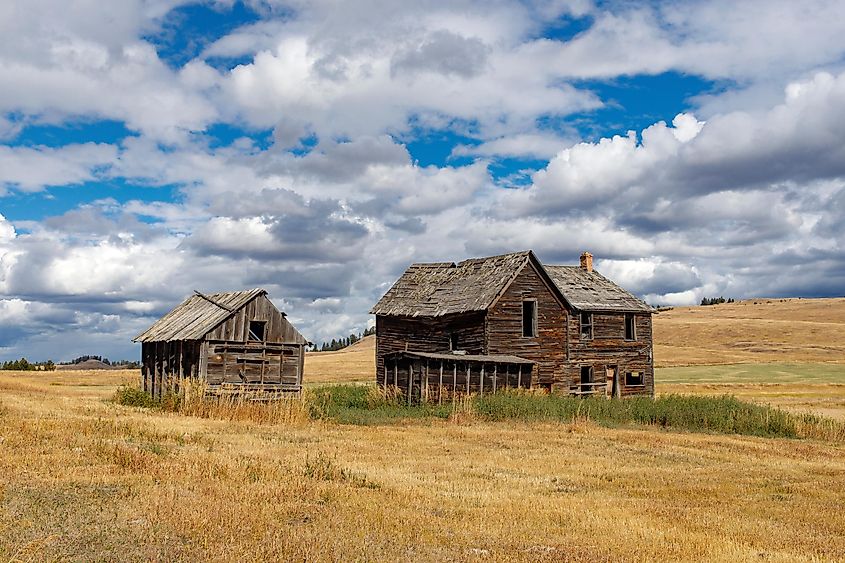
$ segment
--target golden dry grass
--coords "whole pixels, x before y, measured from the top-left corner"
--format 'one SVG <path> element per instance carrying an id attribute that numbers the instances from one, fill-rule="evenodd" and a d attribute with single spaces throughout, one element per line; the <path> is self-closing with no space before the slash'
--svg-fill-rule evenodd
<path id="1" fill-rule="evenodd" d="M 654 316 L 655 363 L 656 367 L 750 363 L 816 363 L 820 362 L 845 363 L 845 298 L 825 299 L 759 299 L 702 307 L 679 307 Z"/>
<path id="2" fill-rule="evenodd" d="M 364 381 L 372 381 L 374 377 L 375 365 L 375 336 L 371 335 L 365 337 L 360 341 L 344 349 L 333 352 L 307 352 L 305 363 L 305 383 L 344 383 Z"/>
<path id="3" fill-rule="evenodd" d="M 823 442 L 678 433 L 649 429 L 610 430 L 589 425 L 422 422 L 363 427 L 311 422 L 292 426 L 214 420 L 122 407 L 105 401 L 129 374 L 92 374 L 60 374 L 0 373 L 0 470 L 4 476 L 0 490 L 0 558 L 19 561 L 68 560 L 396 560 L 607 561 L 640 560 L 801 561 L 841 559 L 845 551 L 845 447 Z"/>

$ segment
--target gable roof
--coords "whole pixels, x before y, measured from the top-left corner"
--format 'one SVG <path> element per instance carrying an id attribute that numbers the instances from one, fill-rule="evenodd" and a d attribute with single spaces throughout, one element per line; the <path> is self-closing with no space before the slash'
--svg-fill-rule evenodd
<path id="1" fill-rule="evenodd" d="M 486 310 L 508 285 L 522 268 L 533 256 L 531 250 L 489 257 L 468 259 L 456 264 L 451 262 L 439 263 L 417 263 L 410 266 L 371 310 L 371 314 L 394 316 L 412 316 L 437 317 L 451 314 Z"/>
<path id="2" fill-rule="evenodd" d="M 654 312 L 654 309 L 643 301 L 594 270 L 589 272 L 579 266 L 548 266 L 544 268 L 570 304 L 575 308 L 581 310 L 591 310 L 633 312 Z"/>
<path id="3" fill-rule="evenodd" d="M 468 259 L 457 264 L 450 262 L 412 264 L 370 311 L 371 314 L 391 316 L 436 317 L 452 314 L 487 310 L 507 288 L 525 264 L 532 262 L 558 298 L 574 309 L 631 312 L 654 312 L 652 307 L 595 271 L 589 272 L 578 266 L 542 266 L 532 251 L 519 252 L 483 258 Z"/>
<path id="4" fill-rule="evenodd" d="M 207 295 L 215 304 L 204 297 L 197 294 L 191 296 L 165 315 L 144 332 L 132 339 L 137 342 L 147 342 L 181 340 L 198 340 L 253 299 L 267 293 L 264 289 L 257 288 L 252 290 L 216 293 Z"/>

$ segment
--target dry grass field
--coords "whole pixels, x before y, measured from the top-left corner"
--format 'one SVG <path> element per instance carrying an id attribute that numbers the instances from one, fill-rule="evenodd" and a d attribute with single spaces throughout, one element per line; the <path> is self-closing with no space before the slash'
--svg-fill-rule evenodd
<path id="1" fill-rule="evenodd" d="M 366 336 L 360 341 L 340 351 L 328 352 L 310 352 L 306 354 L 305 366 L 306 384 L 346 383 L 372 380 L 375 368 L 375 336 Z"/>
<path id="2" fill-rule="evenodd" d="M 134 379 L 134 372 L 59 373 L 0 373 L 0 472 L 0 557 L 12 561 L 77 560 L 254 560 L 585 561 L 656 560 L 791 561 L 834 560 L 845 558 L 845 446 L 835 443 L 672 432 L 649 428 L 606 429 L 589 424 L 489 423 L 474 421 L 409 421 L 373 426 L 348 426 L 302 419 L 283 425 L 213 420 L 120 406 L 107 401 L 121 381 Z"/>
<path id="3" fill-rule="evenodd" d="M 459 408 L 451 420 L 418 419 L 359 426 L 312 419 L 294 408 L 284 424 L 198 417 L 117 405 L 109 400 L 120 384 L 137 381 L 137 372 L 0 372 L 0 561 L 380 560 L 398 561 L 845 561 L 845 442 L 682 432 L 642 426 L 607 428 L 590 423 L 486 422 Z M 798 411 L 811 410 L 845 419 L 845 366 L 843 359 L 845 300 L 756 302 L 671 310 L 656 317 L 658 393 L 729 394 Z M 369 338 L 342 352 L 308 354 L 305 380 L 312 384 L 371 380 L 375 341 Z"/>
<path id="4" fill-rule="evenodd" d="M 659 313 L 654 319 L 655 363 L 657 367 L 754 363 L 845 363 L 845 298 L 830 299 L 759 299 L 701 307 L 681 307 Z"/>

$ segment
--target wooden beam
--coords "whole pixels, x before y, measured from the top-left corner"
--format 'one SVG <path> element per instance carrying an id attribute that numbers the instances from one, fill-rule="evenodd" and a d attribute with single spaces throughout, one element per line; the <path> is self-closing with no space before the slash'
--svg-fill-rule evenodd
<path id="1" fill-rule="evenodd" d="M 443 360 L 441 360 L 440 363 L 439 375 L 438 394 L 438 404 L 442 404 L 442 398 L 443 376 Z"/>
<path id="2" fill-rule="evenodd" d="M 483 362 L 481 365 L 480 376 L 480 396 L 483 396 L 484 384 L 485 366 Z"/>
<path id="3" fill-rule="evenodd" d="M 194 289 L 194 293 L 202 298 L 207 301 L 227 311 L 231 312 L 235 312 L 235 310 L 228 307 L 220 303 L 198 291 Z"/>
<path id="4" fill-rule="evenodd" d="M 518 368 L 518 378 L 517 387 L 521 388 L 522 386 L 521 382 L 522 380 L 522 365 L 519 365 Z"/>
<path id="5" fill-rule="evenodd" d="M 493 385 L 493 393 L 496 393 L 497 389 L 497 364 L 494 364 Z"/>

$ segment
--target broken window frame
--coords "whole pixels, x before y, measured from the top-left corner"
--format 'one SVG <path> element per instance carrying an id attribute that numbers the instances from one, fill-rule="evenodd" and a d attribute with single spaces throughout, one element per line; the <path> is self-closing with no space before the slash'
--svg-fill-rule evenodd
<path id="1" fill-rule="evenodd" d="M 586 312 L 581 312 L 579 317 L 580 325 L 580 334 L 582 340 L 593 340 L 593 317 L 592 313 Z"/>
<path id="2" fill-rule="evenodd" d="M 637 341 L 636 322 L 635 314 L 630 313 L 624 314 L 624 322 L 623 320 L 624 328 L 624 339 L 627 341 Z"/>
<path id="3" fill-rule="evenodd" d="M 645 384 L 644 377 L 644 373 L 641 371 L 626 371 L 625 376 L 625 387 L 643 387 Z"/>
<path id="4" fill-rule="evenodd" d="M 522 302 L 522 338 L 536 338 L 538 334 L 538 308 L 537 299 L 524 299 Z M 530 303 L 531 305 L 530 334 L 526 334 L 526 328 L 528 328 L 526 321 L 526 304 Z"/>
<path id="5" fill-rule="evenodd" d="M 263 342 L 266 336 L 266 329 L 267 321 L 250 320 L 248 326 L 248 336 L 247 340 L 252 341 Z M 254 330 L 254 326 L 256 328 L 260 327 L 260 334 Z"/>
<path id="6" fill-rule="evenodd" d="M 459 337 L 457 332 L 450 332 L 449 335 L 449 351 L 459 350 Z"/>

